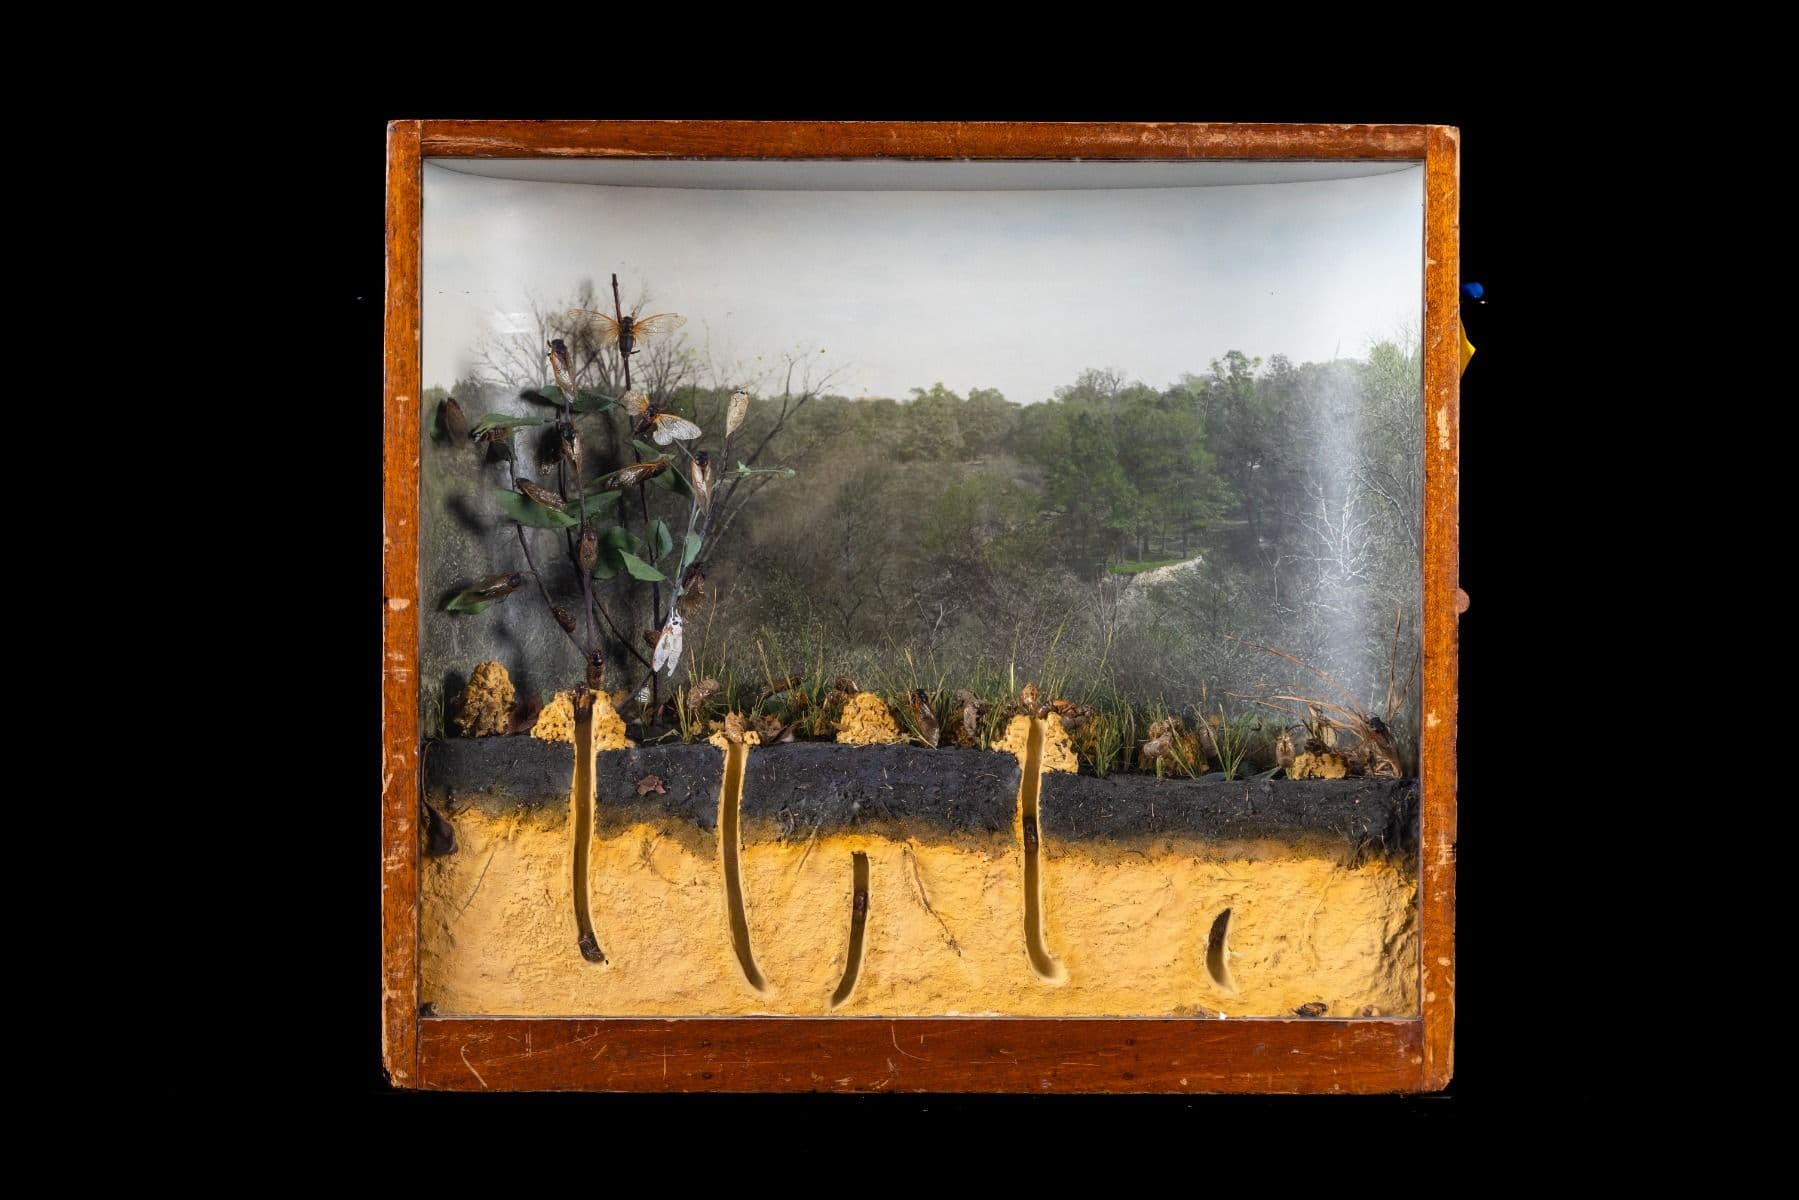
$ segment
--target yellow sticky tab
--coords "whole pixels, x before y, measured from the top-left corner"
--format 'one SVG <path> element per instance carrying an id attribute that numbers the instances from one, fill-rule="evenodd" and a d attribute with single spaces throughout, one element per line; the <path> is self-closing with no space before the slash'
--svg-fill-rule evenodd
<path id="1" fill-rule="evenodd" d="M 1467 337 L 1465 329 L 1458 320 L 1458 328 L 1461 337 L 1460 370 L 1464 372 L 1476 349 Z"/>

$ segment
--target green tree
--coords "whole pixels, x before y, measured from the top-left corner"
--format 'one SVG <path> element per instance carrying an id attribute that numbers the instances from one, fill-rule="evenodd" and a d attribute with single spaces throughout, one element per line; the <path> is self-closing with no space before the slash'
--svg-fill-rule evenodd
<path id="1" fill-rule="evenodd" d="M 1003 447 L 1019 418 L 1021 406 L 1007 400 L 998 389 L 973 388 L 963 402 L 958 420 L 965 451 L 970 455 L 977 456 L 995 453 Z"/>
<path id="2" fill-rule="evenodd" d="M 914 461 L 957 461 L 962 457 L 964 445 L 959 421 L 962 405 L 961 398 L 938 382 L 928 389 L 912 388 L 913 399 L 904 406 L 903 431 L 899 452 L 903 459 Z"/>

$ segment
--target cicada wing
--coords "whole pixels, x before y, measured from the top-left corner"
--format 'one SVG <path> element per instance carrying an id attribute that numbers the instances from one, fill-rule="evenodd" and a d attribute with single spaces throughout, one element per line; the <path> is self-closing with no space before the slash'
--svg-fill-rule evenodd
<path id="1" fill-rule="evenodd" d="M 594 329 L 597 344 L 602 347 L 614 345 L 619 341 L 620 327 L 618 322 L 612 315 L 595 310 L 570 309 L 567 315 L 573 322 L 590 324 Z"/>
<path id="2" fill-rule="evenodd" d="M 659 671 L 666 667 L 669 675 L 673 676 L 682 651 L 683 635 L 683 626 L 678 616 L 671 621 L 657 641 L 653 661 L 653 671 Z"/>
<path id="3" fill-rule="evenodd" d="M 676 440 L 692 440 L 702 436 L 702 430 L 695 424 L 680 417 L 664 414 L 656 418 L 654 436 L 655 442 L 660 445 L 667 445 Z"/>
<path id="4" fill-rule="evenodd" d="M 626 393 L 622 398 L 621 404 L 634 419 L 641 419 L 650 409 L 650 398 L 647 392 L 639 390 Z"/>
<path id="5" fill-rule="evenodd" d="M 566 397 L 572 398 L 578 394 L 572 375 L 566 368 L 562 358 L 551 352 L 549 359 L 556 385 Z"/>
<path id="6" fill-rule="evenodd" d="M 642 339 L 666 334 L 685 326 L 686 318 L 674 313 L 661 313 L 637 319 L 633 323 L 633 333 L 635 338 Z"/>

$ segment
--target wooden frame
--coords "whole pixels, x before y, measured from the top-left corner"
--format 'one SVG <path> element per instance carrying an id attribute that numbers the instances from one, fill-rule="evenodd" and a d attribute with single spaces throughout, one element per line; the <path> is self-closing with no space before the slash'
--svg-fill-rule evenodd
<path id="1" fill-rule="evenodd" d="M 390 1081 L 398 1087 L 459 1090 L 1190 1092 L 1417 1092 L 1443 1089 L 1453 1072 L 1459 452 L 1459 329 L 1458 134 L 1443 126 L 1244 124 L 1127 124 L 660 121 L 402 121 L 388 128 L 383 649 L 383 1054 Z M 1426 173 L 1423 401 L 1425 422 L 1420 882 L 1421 1016 L 1387 1021 L 953 1018 L 420 1018 L 419 1013 L 419 562 L 421 169 L 424 158 L 441 156 L 1001 159 L 1402 159 L 1423 161 Z"/>

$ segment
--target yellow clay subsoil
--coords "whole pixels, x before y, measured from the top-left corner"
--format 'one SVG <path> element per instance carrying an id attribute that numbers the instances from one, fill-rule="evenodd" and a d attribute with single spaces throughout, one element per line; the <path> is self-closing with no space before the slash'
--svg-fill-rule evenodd
<path id="1" fill-rule="evenodd" d="M 1322 1000 L 1331 1016 L 1416 1015 L 1418 966 L 1413 882 L 1392 864 L 1378 859 L 1353 867 L 1324 855 L 1271 845 L 1224 847 L 1175 839 L 1066 845 L 1044 836 L 1045 937 L 1067 978 L 1047 984 L 1030 968 L 1023 937 L 1022 853 L 1017 835 L 921 842 L 855 834 L 746 845 L 741 857 L 752 948 L 771 990 L 760 996 L 746 983 L 731 947 L 717 838 L 684 823 L 600 825 L 591 848 L 592 912 L 606 965 L 585 962 L 576 947 L 568 813 L 549 809 L 494 817 L 471 808 L 453 816 L 459 851 L 422 864 L 421 995 L 438 1013 L 647 1015 L 824 1014 L 846 966 L 852 899 L 852 852 L 870 856 L 870 895 L 865 954 L 855 991 L 835 1015 L 1164 1015 L 1289 1016 L 1299 1005 Z M 1212 980 L 1206 966 L 1207 933 L 1223 908 L 1233 910 L 1228 941 L 1234 994 Z"/>

